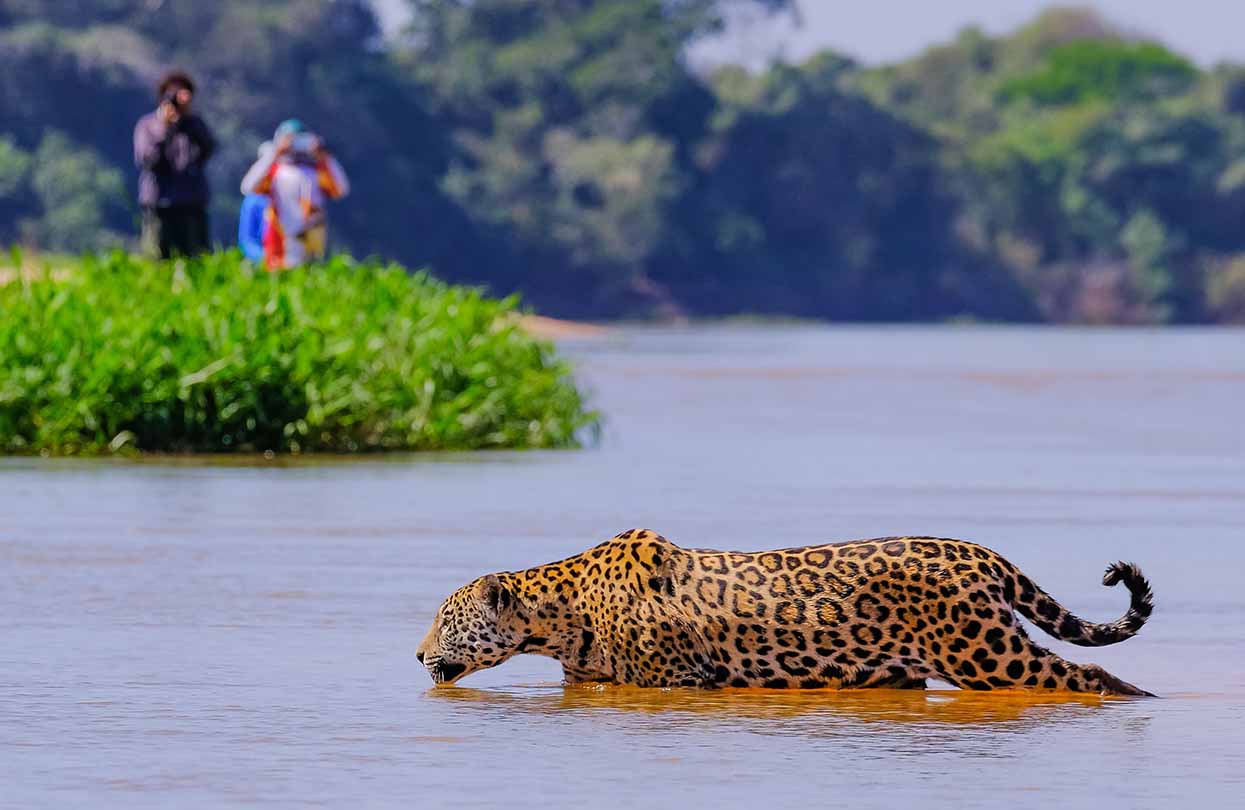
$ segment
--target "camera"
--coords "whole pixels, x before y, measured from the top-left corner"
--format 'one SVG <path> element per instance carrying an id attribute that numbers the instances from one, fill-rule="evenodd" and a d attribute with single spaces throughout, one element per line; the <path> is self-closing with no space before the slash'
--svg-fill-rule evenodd
<path id="1" fill-rule="evenodd" d="M 179 98 L 179 88 L 173 88 L 166 91 L 162 98 L 162 103 L 170 103 L 178 112 L 182 112 L 182 105 Z"/>
<path id="2" fill-rule="evenodd" d="M 290 150 L 295 160 L 299 162 L 313 163 L 322 146 L 322 142 L 319 136 L 310 132 L 300 132 L 294 136 L 291 143 Z"/>

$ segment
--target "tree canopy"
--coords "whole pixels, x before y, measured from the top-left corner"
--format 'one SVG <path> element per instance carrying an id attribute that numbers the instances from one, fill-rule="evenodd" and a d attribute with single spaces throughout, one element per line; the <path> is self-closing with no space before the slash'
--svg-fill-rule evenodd
<path id="1" fill-rule="evenodd" d="M 1245 318 L 1245 118 L 1245 68 L 1227 65 L 1204 71 L 1157 42 L 1136 39 L 1088 11 L 1058 9 L 1003 37 L 971 29 L 902 63 L 868 68 L 832 51 L 754 73 L 731 66 L 703 74 L 687 63 L 688 44 L 719 29 L 736 5 L 786 14 L 788 0 L 409 0 L 411 28 L 395 37 L 382 36 L 368 0 L 248 0 L 219 4 L 108 0 L 0 0 L 0 240 L 72 252 L 126 244 L 136 233 L 130 134 L 135 119 L 154 106 L 153 83 L 165 67 L 182 66 L 199 78 L 199 106 L 223 145 L 212 165 L 214 234 L 228 244 L 236 220 L 238 180 L 278 121 L 295 115 L 323 134 L 351 174 L 354 195 L 332 211 L 334 241 L 342 249 L 428 267 L 446 279 L 517 292 L 551 314 L 592 317 L 757 313 L 858 320 L 996 319 L 1107 322 L 1199 322 Z"/>

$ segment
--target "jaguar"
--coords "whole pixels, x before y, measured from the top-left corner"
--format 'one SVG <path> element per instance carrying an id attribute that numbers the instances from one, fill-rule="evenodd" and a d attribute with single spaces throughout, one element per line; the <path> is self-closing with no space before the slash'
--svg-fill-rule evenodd
<path id="1" fill-rule="evenodd" d="M 1111 623 L 1090 623 L 1071 613 L 1001 555 L 985 547 L 960 540 L 929 537 L 890 537 L 749 553 L 682 548 L 651 530 L 632 529 L 578 555 L 524 570 L 485 575 L 456 590 L 443 602 L 416 653 L 436 684 L 448 684 L 526 652 L 559 660 L 567 683 L 601 682 L 645 687 L 890 688 L 921 689 L 934 678 L 968 690 L 1041 689 L 1121 695 L 1151 695 L 1094 665 L 1073 663 L 1035 643 L 1018 620 L 1018 614 L 1049 635 L 1075 645 L 1095 647 L 1118 643 L 1135 635 L 1153 612 L 1152 589 L 1136 564 L 1117 562 L 1106 568 L 1103 585 L 1125 584 L 1131 603 L 1123 617 Z"/>

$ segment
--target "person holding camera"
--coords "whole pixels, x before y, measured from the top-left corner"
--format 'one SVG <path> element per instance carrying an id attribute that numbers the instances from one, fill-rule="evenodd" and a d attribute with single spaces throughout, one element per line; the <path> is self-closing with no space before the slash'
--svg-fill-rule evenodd
<path id="1" fill-rule="evenodd" d="M 162 78 L 157 89 L 158 108 L 137 121 L 134 133 L 135 162 L 140 170 L 138 198 L 143 211 L 143 244 L 147 251 L 166 259 L 174 255 L 191 256 L 210 250 L 209 228 L 207 211 L 210 195 L 205 166 L 215 151 L 216 144 L 211 132 L 202 119 L 193 112 L 195 84 L 188 74 L 175 70 Z"/>
<path id="2" fill-rule="evenodd" d="M 269 199 L 264 237 L 264 263 L 270 271 L 293 268 L 309 262 L 324 259 L 327 247 L 327 201 L 343 198 L 349 191 L 349 182 L 343 168 L 318 136 L 306 130 L 300 121 L 291 118 L 277 128 L 272 145 L 261 148 L 260 156 L 241 181 L 242 194 L 263 194 Z"/>

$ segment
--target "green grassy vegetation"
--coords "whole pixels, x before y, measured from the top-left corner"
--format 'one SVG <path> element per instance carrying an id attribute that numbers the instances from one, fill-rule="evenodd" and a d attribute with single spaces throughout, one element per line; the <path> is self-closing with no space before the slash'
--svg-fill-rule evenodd
<path id="1" fill-rule="evenodd" d="M 222 451 L 326 452 L 568 447 L 599 422 L 550 343 L 533 338 L 518 325 L 515 299 L 493 300 L 475 289 L 448 285 L 398 266 L 338 258 L 318 267 L 277 274 L 253 270 L 233 252 L 169 263 L 149 262 L 118 252 L 80 260 L 69 272 L 12 273 L 0 287 L 0 453 L 95 454 L 117 451 L 217 452 Z"/>

